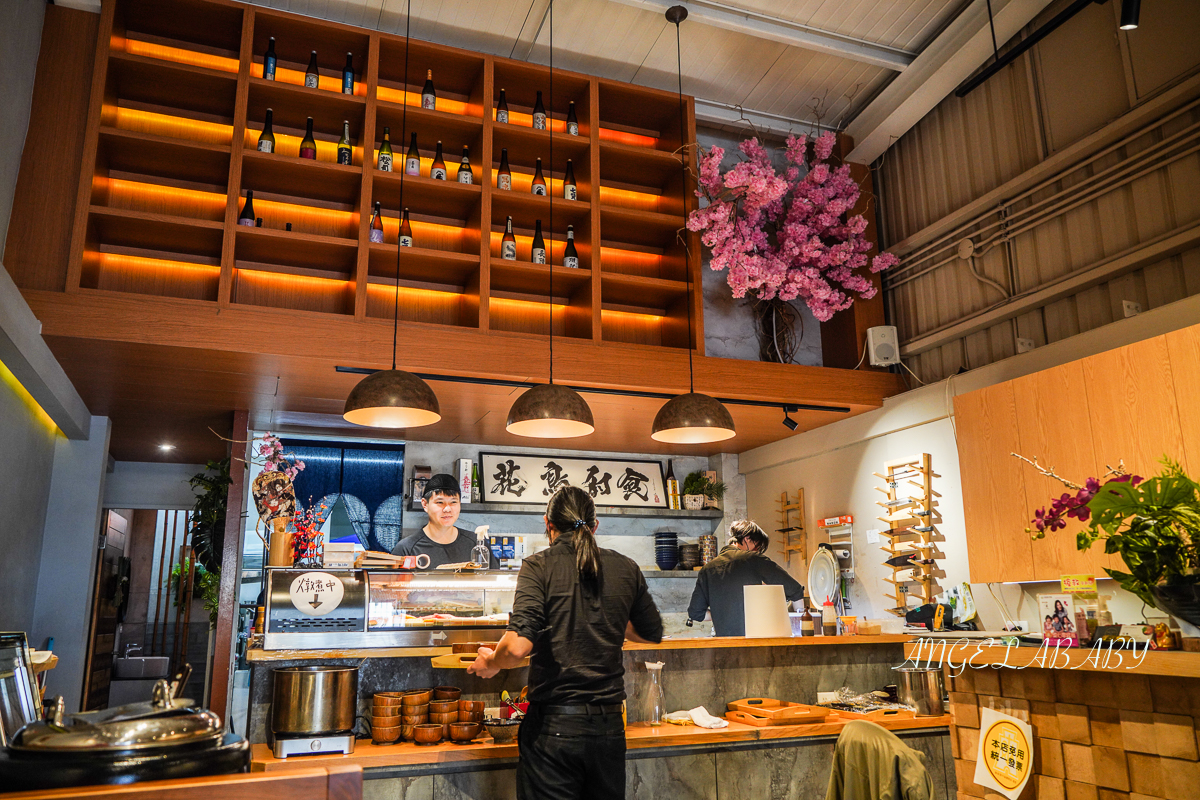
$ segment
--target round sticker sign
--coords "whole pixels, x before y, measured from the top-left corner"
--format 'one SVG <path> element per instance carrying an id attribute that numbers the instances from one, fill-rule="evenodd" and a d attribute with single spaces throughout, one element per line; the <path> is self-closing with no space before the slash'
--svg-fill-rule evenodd
<path id="1" fill-rule="evenodd" d="M 311 572 L 297 576 L 291 584 L 289 591 L 291 602 L 296 609 L 309 616 L 323 616 L 337 609 L 344 597 L 344 586 L 338 578 L 328 573 L 320 572 Z"/>
<path id="2" fill-rule="evenodd" d="M 1016 725 L 1009 721 L 1002 719 L 990 726 L 981 738 L 982 749 L 984 753 L 983 761 L 991 777 L 1006 789 L 1013 789 L 1021 785 L 1030 769 L 1031 759 L 1030 747 L 1024 732 Z"/>

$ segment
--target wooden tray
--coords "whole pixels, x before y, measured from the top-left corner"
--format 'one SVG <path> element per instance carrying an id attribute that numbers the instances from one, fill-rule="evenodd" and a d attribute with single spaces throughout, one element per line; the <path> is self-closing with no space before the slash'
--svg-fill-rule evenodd
<path id="1" fill-rule="evenodd" d="M 747 722 L 747 716 L 764 722 L 748 722 L 748 724 L 775 725 L 804 724 L 821 722 L 829 715 L 830 709 L 817 706 L 775 700 L 770 698 L 747 698 L 727 704 L 727 717 L 742 722 Z"/>
<path id="2" fill-rule="evenodd" d="M 477 658 L 477 653 L 467 653 L 447 654 L 431 657 L 431 663 L 433 668 L 449 669 L 465 669 L 471 665 Z M 521 668 L 529 665 L 530 660 L 527 656 L 516 668 Z"/>
<path id="3" fill-rule="evenodd" d="M 877 721 L 885 719 L 907 719 L 916 717 L 915 709 L 908 708 L 895 709 L 886 708 L 867 712 L 854 712 L 837 709 L 829 709 L 831 715 L 841 717 L 845 719 L 859 719 L 873 721 Z"/>

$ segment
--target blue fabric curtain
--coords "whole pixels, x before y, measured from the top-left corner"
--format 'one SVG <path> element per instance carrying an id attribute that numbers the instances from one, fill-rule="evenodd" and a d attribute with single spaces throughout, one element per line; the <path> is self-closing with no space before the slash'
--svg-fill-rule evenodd
<path id="1" fill-rule="evenodd" d="M 281 439 L 286 452 L 305 462 L 306 468 L 296 476 L 294 483 L 298 506 L 305 508 L 311 503 L 324 503 L 331 508 L 339 500 L 343 501 L 359 542 L 368 549 L 390 552 L 398 541 L 402 526 L 404 457 L 403 446 L 373 445 L 291 439 Z"/>

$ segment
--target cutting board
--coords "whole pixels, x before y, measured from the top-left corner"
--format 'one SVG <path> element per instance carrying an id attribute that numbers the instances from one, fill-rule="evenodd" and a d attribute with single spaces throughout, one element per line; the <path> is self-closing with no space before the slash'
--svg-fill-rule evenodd
<path id="1" fill-rule="evenodd" d="M 732 720 L 756 726 L 777 725 L 799 725 L 823 722 L 830 713 L 828 708 L 775 700 L 770 698 L 746 698 L 727 704 L 726 718 Z"/>
<path id="2" fill-rule="evenodd" d="M 471 665 L 477 658 L 477 653 L 467 653 L 447 654 L 431 657 L 431 664 L 433 668 L 454 669 L 465 669 Z M 526 657 L 516 668 L 521 668 L 529 665 L 530 658 Z"/>

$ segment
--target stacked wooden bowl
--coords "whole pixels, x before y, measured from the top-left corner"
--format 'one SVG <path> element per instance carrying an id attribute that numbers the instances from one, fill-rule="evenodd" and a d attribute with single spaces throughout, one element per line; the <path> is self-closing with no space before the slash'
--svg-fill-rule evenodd
<path id="1" fill-rule="evenodd" d="M 402 697 L 400 693 L 390 692 L 383 692 L 374 694 L 371 718 L 371 733 L 373 742 L 377 744 L 388 744 L 396 742 L 401 736 L 401 721 Z"/>
<path id="2" fill-rule="evenodd" d="M 403 693 L 401 697 L 402 706 L 401 737 L 406 741 L 416 741 L 416 726 L 429 724 L 430 703 L 432 696 L 432 690 L 423 689 Z"/>

